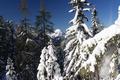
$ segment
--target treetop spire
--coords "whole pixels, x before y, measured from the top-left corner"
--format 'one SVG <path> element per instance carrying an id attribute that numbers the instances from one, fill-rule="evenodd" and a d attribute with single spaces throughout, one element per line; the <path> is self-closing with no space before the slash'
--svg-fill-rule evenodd
<path id="1" fill-rule="evenodd" d="M 40 0 L 40 11 L 44 10 L 45 8 L 45 0 Z"/>
<path id="2" fill-rule="evenodd" d="M 28 14 L 28 7 L 27 0 L 21 0 L 20 5 L 20 11 L 21 9 L 22 16 L 26 17 Z"/>

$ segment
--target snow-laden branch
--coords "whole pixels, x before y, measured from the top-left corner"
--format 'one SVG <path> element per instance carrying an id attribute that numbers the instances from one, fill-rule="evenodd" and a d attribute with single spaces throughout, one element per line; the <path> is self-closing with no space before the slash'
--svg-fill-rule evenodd
<path id="1" fill-rule="evenodd" d="M 84 66 L 85 69 L 89 66 L 90 71 L 94 72 L 95 70 L 95 66 L 97 63 L 96 56 L 104 55 L 106 51 L 107 46 L 106 46 L 111 39 L 118 35 L 120 35 L 120 26 L 119 26 L 115 24 L 113 25 L 112 25 L 109 27 L 105 29 L 96 35 L 95 36 L 95 37 L 89 39 L 84 41 L 80 48 L 81 48 L 80 53 L 81 54 L 88 54 L 89 56 L 89 57 L 86 62 L 85 60 L 81 65 L 81 66 L 77 72 L 76 71 L 76 76 L 78 74 L 79 70 L 83 68 Z"/>

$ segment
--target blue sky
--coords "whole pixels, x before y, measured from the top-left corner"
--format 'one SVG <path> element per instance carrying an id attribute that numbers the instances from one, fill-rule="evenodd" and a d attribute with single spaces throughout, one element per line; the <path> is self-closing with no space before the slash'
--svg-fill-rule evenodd
<path id="1" fill-rule="evenodd" d="M 72 14 L 67 12 L 71 9 L 71 8 L 69 4 L 68 5 L 69 0 L 45 0 L 45 4 L 48 11 L 51 12 L 52 16 L 52 17 L 51 21 L 55 24 L 55 28 L 59 28 L 63 30 L 64 30 L 69 27 L 69 26 L 68 22 L 75 16 Z M 102 23 L 106 26 L 108 26 L 112 24 L 117 17 L 117 10 L 118 6 L 120 3 L 120 1 L 118 0 L 87 0 L 92 3 L 96 6 L 96 7 L 98 11 L 98 15 L 101 21 L 101 23 Z M 4 16 L 6 19 L 13 20 L 13 21 L 18 23 L 20 21 L 21 17 L 20 11 L 19 8 L 20 4 L 20 0 L 0 0 L 0 15 Z M 35 16 L 39 14 L 40 2 L 40 0 L 28 0 L 29 14 L 29 18 L 31 23 L 33 24 L 35 21 Z"/>

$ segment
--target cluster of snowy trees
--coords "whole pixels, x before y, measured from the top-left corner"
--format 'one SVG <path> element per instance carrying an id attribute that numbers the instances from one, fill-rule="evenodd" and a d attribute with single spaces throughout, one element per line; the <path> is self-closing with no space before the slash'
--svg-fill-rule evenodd
<path id="1" fill-rule="evenodd" d="M 43 49 L 40 62 L 38 69 L 38 74 L 37 78 L 41 80 L 46 80 L 44 79 L 53 80 L 97 80 L 119 80 L 119 42 L 120 35 L 119 37 L 120 32 L 119 23 L 119 16 L 118 14 L 118 19 L 114 22 L 116 23 L 107 28 L 103 29 L 103 27 L 98 18 L 96 8 L 91 4 L 85 0 L 71 0 L 70 3 L 72 5 L 73 9 L 68 12 L 74 12 L 75 14 L 74 18 L 70 21 L 71 26 L 67 29 L 65 35 L 63 35 L 64 37 L 63 43 L 60 44 L 64 44 L 63 52 L 64 54 L 63 71 L 62 73 L 59 72 L 61 68 L 58 65 L 57 69 L 54 69 L 54 64 L 56 64 L 57 59 L 59 59 L 56 55 L 56 51 L 54 44 L 50 45 L 54 48 L 51 48 L 54 50 L 49 49 L 50 44 L 45 48 Z M 92 29 L 89 28 L 91 27 L 88 27 L 85 20 L 89 20 L 85 14 L 84 12 L 86 12 L 91 13 L 92 17 Z M 52 53 L 50 54 L 55 54 L 55 55 L 52 55 L 53 59 L 51 65 L 45 66 L 47 65 L 47 61 L 45 57 L 45 55 L 49 54 L 49 50 L 51 50 Z M 57 71 L 59 74 L 57 79 L 53 76 L 57 74 L 56 73 L 55 71 Z M 49 70 L 51 70 L 51 72 L 48 71 L 48 66 L 49 67 L 51 67 Z M 50 73 L 51 73 L 52 73 L 50 78 L 48 77 Z M 44 54 L 44 59 L 43 57 Z M 42 68 L 42 72 L 41 70 Z"/>
<path id="2" fill-rule="evenodd" d="M 27 18 L 23 18 L 19 24 L 15 24 L 13 21 L 5 20 L 4 17 L 0 16 L 0 80 L 37 80 L 37 68 L 39 64 L 40 57 L 42 49 L 49 44 L 47 44 L 49 41 L 49 36 L 46 34 L 49 34 L 54 31 L 53 26 L 54 25 L 50 22 L 50 18 L 51 18 L 47 11 L 40 11 L 40 15 L 36 16 L 36 21 L 35 26 L 32 26 Z M 45 28 L 47 29 L 43 29 L 42 22 L 45 22 Z M 42 18 L 45 17 L 44 19 Z M 42 13 L 44 14 L 41 14 Z M 43 16 L 44 15 L 46 16 Z M 43 21 L 40 21 L 41 20 Z"/>
<path id="3" fill-rule="evenodd" d="M 31 26 L 29 22 L 26 18 L 22 20 L 20 24 L 15 24 L 11 21 L 4 20 L 4 19 L 1 15 L 0 18 L 0 80 L 120 80 L 120 25 L 120 8 L 119 6 L 118 13 L 118 18 L 115 22 L 114 24 L 109 27 L 103 29 L 103 25 L 100 22 L 98 18 L 98 14 L 96 9 L 94 5 L 89 2 L 85 0 L 70 0 L 69 4 L 70 4 L 72 8 L 69 12 L 75 14 L 73 19 L 68 23 L 70 23 L 70 27 L 66 30 L 65 34 L 59 29 L 54 30 L 56 29 L 53 28 L 53 24 L 50 20 L 51 16 L 49 12 L 48 12 L 44 9 L 41 10 L 39 15 L 36 18 L 35 26 Z M 85 15 L 91 13 L 91 23 L 92 27 L 88 27 L 87 23 L 90 19 Z"/>

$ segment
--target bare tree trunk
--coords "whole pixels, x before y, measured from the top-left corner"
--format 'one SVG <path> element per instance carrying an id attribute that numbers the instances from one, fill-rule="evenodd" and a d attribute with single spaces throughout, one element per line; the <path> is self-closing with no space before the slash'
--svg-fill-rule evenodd
<path id="1" fill-rule="evenodd" d="M 95 67 L 95 71 L 94 76 L 95 74 L 95 80 L 99 80 L 99 70 L 97 64 Z"/>

